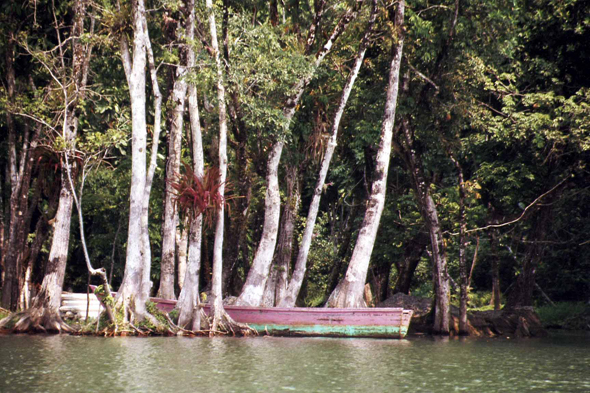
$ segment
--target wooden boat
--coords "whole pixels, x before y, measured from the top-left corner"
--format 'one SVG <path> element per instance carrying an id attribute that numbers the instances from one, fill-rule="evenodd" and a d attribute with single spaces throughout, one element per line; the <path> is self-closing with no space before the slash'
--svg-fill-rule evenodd
<path id="1" fill-rule="evenodd" d="M 300 307 L 290 308 L 264 307 L 224 306 L 226 312 L 237 322 L 245 323 L 260 334 L 268 334 L 274 336 L 318 336 L 341 337 L 365 337 L 404 338 L 408 332 L 413 311 L 400 308 L 304 308 Z M 176 301 L 157 298 L 150 298 L 159 309 L 166 312 L 172 311 L 176 305 Z M 209 314 L 209 305 L 205 303 L 202 307 L 206 314 Z"/>
<path id="2" fill-rule="evenodd" d="M 358 308 L 354 309 L 324 308 L 278 308 L 250 307 L 226 305 L 225 310 L 236 322 L 245 323 L 262 335 L 266 334 L 278 336 L 319 336 L 344 337 L 395 338 L 404 338 L 407 334 L 413 311 L 400 308 Z M 150 298 L 162 312 L 171 312 L 176 306 L 176 301 L 157 298 Z M 201 306 L 207 315 L 210 307 L 207 303 Z"/>

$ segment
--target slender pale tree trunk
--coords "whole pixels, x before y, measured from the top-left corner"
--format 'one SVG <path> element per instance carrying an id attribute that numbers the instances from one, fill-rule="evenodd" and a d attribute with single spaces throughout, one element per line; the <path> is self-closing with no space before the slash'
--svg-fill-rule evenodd
<path id="1" fill-rule="evenodd" d="M 182 289 L 177 303 L 177 307 L 179 311 L 179 318 L 178 322 L 179 326 L 193 330 L 200 330 L 200 317 L 198 308 L 199 294 L 199 286 L 201 263 L 202 229 L 202 215 L 190 218 L 190 223 L 188 245 L 188 259 L 186 271 L 184 276 Z M 188 101 L 193 147 L 193 171 L 198 177 L 202 178 L 204 173 L 204 158 L 198 106 L 197 99 L 197 91 L 195 85 L 190 85 L 188 89 Z M 193 12 L 193 27 L 194 25 L 194 10 Z"/>
<path id="2" fill-rule="evenodd" d="M 184 278 L 184 282 L 177 305 L 179 312 L 178 326 L 192 330 L 200 330 L 200 317 L 198 312 L 199 292 L 199 284 L 201 263 L 202 216 L 200 215 L 191 220 L 190 225 L 188 256 L 188 262 Z"/>
<path id="3" fill-rule="evenodd" d="M 44 278 L 39 292 L 35 298 L 32 306 L 30 310 L 33 314 L 32 319 L 36 320 L 36 323 L 48 330 L 68 330 L 59 317 L 59 308 L 61 304 L 61 296 L 67 258 L 69 244 L 71 215 L 73 206 L 73 200 L 70 188 L 67 186 L 68 182 L 65 178 L 65 171 L 62 171 L 62 185 L 57 213 L 55 218 L 53 238 L 48 261 L 45 268 Z M 29 328 L 23 324 L 27 329 Z"/>
<path id="4" fill-rule="evenodd" d="M 350 73 L 346 84 L 344 88 L 340 102 L 334 118 L 331 135 L 321 164 L 321 168 L 307 216 L 306 223 L 293 274 L 286 291 L 285 297 L 280 300 L 279 307 L 294 307 L 297 298 L 302 284 L 306 269 L 308 256 L 311 245 L 312 237 L 318 213 L 321 196 L 332 157 L 336 147 L 339 127 L 349 97 L 357 77 L 365 55 L 370 39 L 377 14 L 377 2 L 373 1 L 372 9 L 370 19 L 364 35 L 361 41 L 354 65 Z"/>
<path id="5" fill-rule="evenodd" d="M 274 257 L 273 265 L 266 286 L 263 298 L 263 306 L 267 307 L 271 307 L 279 304 L 284 297 L 287 288 L 292 256 L 292 252 L 295 224 L 301 198 L 298 180 L 298 167 L 289 167 L 287 170 L 287 199 L 283 209 L 277 247 Z"/>
<path id="6" fill-rule="evenodd" d="M 145 180 L 145 185 L 142 202 L 141 222 L 141 226 L 143 257 L 141 292 L 138 301 L 141 305 L 138 309 L 142 310 L 150 295 L 153 284 L 150 279 L 151 265 L 151 251 L 149 233 L 149 206 L 151 191 L 157 163 L 157 158 L 160 134 L 161 132 L 162 94 L 160 92 L 156 66 L 153 53 L 144 9 L 143 16 L 141 20 L 143 31 L 142 37 L 144 41 L 145 50 L 151 82 L 154 108 L 154 120 L 151 152 Z M 145 314 L 154 325 L 159 325 L 158 321 L 150 314 Z"/>
<path id="7" fill-rule="evenodd" d="M 236 304 L 241 305 L 257 306 L 261 305 L 264 291 L 275 249 L 279 225 L 280 213 L 280 196 L 278 180 L 278 170 L 285 138 L 279 137 L 272 147 L 268 157 L 266 182 L 267 188 L 265 196 L 265 215 L 262 236 L 244 286 Z M 335 27 L 330 37 L 316 56 L 315 63 L 316 70 L 330 51 L 335 41 L 345 30 L 349 24 L 357 15 L 362 3 L 358 3 L 353 8 L 348 10 Z M 297 107 L 305 89 L 314 75 L 309 75 L 299 81 L 294 88 L 295 94 L 288 99 L 283 109 L 285 121 L 284 125 L 285 133 L 289 128 Z M 320 1 L 307 39 L 306 53 L 311 53 L 311 49 L 315 41 L 317 28 L 324 12 L 323 8 L 325 1 Z"/>
<path id="8" fill-rule="evenodd" d="M 181 145 L 183 130 L 185 105 L 187 90 L 186 76 L 188 72 L 187 61 L 187 42 L 182 45 L 182 55 L 181 63 L 176 69 L 176 76 L 171 97 L 173 108 L 169 123 L 170 129 L 168 144 L 168 159 L 166 169 L 166 185 L 165 192 L 164 215 L 162 227 L 162 251 L 159 296 L 166 299 L 175 299 L 174 286 L 175 245 L 176 228 L 178 224 L 178 213 L 174 199 L 174 192 L 171 181 L 179 174 L 181 157 Z M 182 30 L 177 28 L 176 35 L 177 44 L 185 41 Z M 192 10 L 186 8 L 187 13 Z M 194 35 L 188 31 L 188 35 Z"/>
<path id="9" fill-rule="evenodd" d="M 147 39 L 143 24 L 145 17 L 145 6 L 143 0 L 137 0 L 134 5 L 133 14 L 134 37 L 133 44 L 133 57 L 130 56 L 128 45 L 124 37 L 121 41 L 121 54 L 126 74 L 130 92 L 132 123 L 132 158 L 129 221 L 125 270 L 123 280 L 118 295 L 118 302 L 125 307 L 125 321 L 141 321 L 146 315 L 144 294 L 143 296 L 144 262 L 150 245 L 145 243 L 142 220 L 143 214 L 143 203 L 146 188 L 147 142 L 146 103 L 146 43 Z M 133 318 L 130 318 L 130 310 L 133 314 Z"/>
<path id="10" fill-rule="evenodd" d="M 214 52 L 217 76 L 217 91 L 219 110 L 219 162 L 220 182 L 219 192 L 223 197 L 225 190 L 225 184 L 227 173 L 227 115 L 225 99 L 225 90 L 223 82 L 223 69 L 221 61 L 217 36 L 217 32 L 214 9 L 213 10 L 212 0 L 206 0 L 206 5 L 209 16 L 209 23 L 212 47 Z M 215 331 L 220 328 L 225 329 L 224 320 L 226 316 L 222 301 L 222 273 L 223 262 L 222 258 L 224 226 L 224 204 L 223 202 L 217 212 L 215 230 L 213 257 L 213 268 L 211 294 L 211 309 L 210 313 L 211 323 L 211 330 Z"/>
<path id="11" fill-rule="evenodd" d="M 202 215 L 190 219 L 188 246 L 188 260 L 182 288 L 177 304 L 179 312 L 179 326 L 193 330 L 200 330 L 200 318 L 198 306 L 199 298 L 199 284 L 201 264 L 202 224 Z M 188 89 L 188 107 L 190 119 L 193 159 L 193 171 L 198 177 L 202 178 L 204 174 L 204 157 L 197 96 L 197 90 L 195 84 L 189 84 Z M 194 37 L 195 21 L 194 0 L 189 0 L 186 7 L 190 10 L 187 25 L 187 39 L 190 43 Z M 189 44 L 187 56 L 187 65 L 189 69 L 195 66 L 195 54 L 193 48 Z"/>
<path id="12" fill-rule="evenodd" d="M 179 289 L 182 290 L 183 284 L 184 279 L 186 272 L 188 249 L 188 239 L 190 228 L 188 227 L 189 221 L 185 219 L 183 223 L 182 228 L 177 228 L 176 235 L 177 261 L 177 280 Z"/>
<path id="13" fill-rule="evenodd" d="M 371 193 L 365 215 L 345 277 L 338 285 L 328 299 L 327 306 L 332 307 L 366 307 L 363 297 L 365 283 L 371 255 L 385 202 L 386 184 L 391 151 L 391 147 L 399 86 L 399 76 L 401 64 L 404 40 L 403 26 L 404 20 L 405 3 L 403 0 L 398 3 L 395 18 L 395 23 L 398 34 L 397 39 L 393 45 L 385 110 L 382 124 L 380 141 L 376 160 L 375 179 L 372 184 Z"/>

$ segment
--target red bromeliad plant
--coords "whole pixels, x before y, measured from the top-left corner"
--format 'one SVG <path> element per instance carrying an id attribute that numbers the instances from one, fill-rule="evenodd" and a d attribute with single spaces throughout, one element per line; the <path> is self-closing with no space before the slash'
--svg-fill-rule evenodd
<path id="1" fill-rule="evenodd" d="M 179 213 L 188 216 L 190 220 L 202 214 L 205 225 L 210 225 L 223 204 L 234 197 L 227 198 L 219 193 L 220 185 L 220 173 L 218 167 L 210 167 L 206 169 L 202 178 L 199 178 L 188 164 L 182 163 L 185 169 L 184 173 L 178 175 L 171 185 L 175 192 L 175 200 Z M 226 190 L 229 185 L 226 182 Z"/>

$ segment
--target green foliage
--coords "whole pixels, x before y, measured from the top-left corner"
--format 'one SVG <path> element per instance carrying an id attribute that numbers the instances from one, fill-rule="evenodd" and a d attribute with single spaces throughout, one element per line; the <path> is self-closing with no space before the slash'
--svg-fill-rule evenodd
<path id="1" fill-rule="evenodd" d="M 466 227 L 470 230 L 517 219 L 534 199 L 566 178 L 562 186 L 513 224 L 496 229 L 496 250 L 491 245 L 491 230 L 470 232 L 465 251 L 470 264 L 478 235 L 480 241 L 470 302 L 473 307 L 488 307 L 491 285 L 491 260 L 499 261 L 503 290 L 513 282 L 536 239 L 531 238 L 532 220 L 539 206 L 552 209 L 551 226 L 546 231 L 542 261 L 536 270 L 536 280 L 553 300 L 587 301 L 590 272 L 588 165 L 590 161 L 590 79 L 589 75 L 590 9 L 587 1 L 512 0 L 461 2 L 452 46 L 446 48 L 454 5 L 449 1 L 435 5 L 425 0 L 415 0 L 406 9 L 404 60 L 396 126 L 403 116 L 413 124 L 416 153 L 420 156 L 442 227 L 450 275 L 458 282 L 460 195 L 457 170 L 449 158 L 450 151 L 464 169 Z M 51 203 L 60 188 L 63 150 L 77 148 L 76 163 L 106 150 L 109 158 L 86 179 L 84 209 L 91 260 L 110 270 L 113 262 L 115 288 L 121 282 L 125 261 L 130 180 L 130 101 L 119 49 L 121 35 L 133 36 L 131 3 L 102 0 L 91 4 L 96 20 L 95 34 L 81 37 L 83 43 L 94 42 L 88 95 L 79 104 L 79 136 L 69 147 L 60 137 L 64 95 L 48 69 L 60 68 L 51 2 L 5 2 L 0 7 L 0 57 L 8 58 L 9 38 L 14 32 L 15 96 L 8 97 L 5 62 L 0 65 L 3 82 L 0 88 L 0 181 L 8 185 L 9 147 L 7 120 L 11 113 L 17 132 L 17 154 L 21 151 L 25 131 L 41 127 L 29 200 L 34 206 L 29 227 L 34 230 L 41 217 L 52 219 L 55 213 Z M 270 145 L 279 136 L 286 140 L 281 164 L 299 168 L 302 195 L 301 218 L 307 211 L 335 110 L 366 23 L 368 8 L 366 4 L 319 69 L 314 71 L 312 56 L 304 56 L 306 35 L 313 16 L 314 2 L 284 3 L 285 20 L 272 27 L 267 5 L 260 2 L 216 2 L 218 32 L 227 36 L 227 52 L 221 47 L 229 105 L 237 101 L 237 118 L 230 112 L 229 178 L 244 187 L 244 210 L 227 212 L 232 224 L 247 212 L 244 238 L 237 268 L 242 279 L 259 243 L 264 215 L 265 167 Z M 309 259 L 305 303 L 314 306 L 323 303 L 335 267 L 347 259 L 354 244 L 372 182 L 390 62 L 390 49 L 399 32 L 390 19 L 390 8 L 381 10 L 373 39 L 342 120 L 337 146 L 326 183 Z M 412 239 L 425 230 L 400 136 L 397 132 L 390 167 L 386 204 L 371 260 L 370 274 L 391 276 L 390 285 L 395 283 L 396 271 L 390 267 L 401 260 Z M 195 41 L 196 64 L 186 81 L 197 86 L 206 159 L 214 168 L 217 158 L 216 71 L 208 42 L 207 17 L 202 2 L 197 5 L 199 24 Z M 182 1 L 164 0 L 149 5 L 148 25 L 165 102 L 176 66 L 184 58 L 174 30 L 182 27 Z M 179 180 L 179 205 L 184 213 L 216 210 L 223 198 L 215 195 L 216 174 L 196 181 L 187 171 Z M 166 144 L 161 142 L 149 213 L 149 230 L 152 250 L 152 279 L 159 279 L 162 204 L 165 179 Z M 74 215 L 65 286 L 82 291 L 88 281 Z M 290 129 L 286 130 L 283 109 L 297 82 L 313 73 L 314 77 L 303 96 Z M 432 267 L 425 252 L 413 280 L 412 295 L 432 297 Z M 318 50 L 344 9 L 352 2 L 329 2 L 313 53 Z M 72 16 L 71 2 L 57 2 L 54 15 L 63 22 L 62 39 Z M 48 245 L 36 262 L 35 280 L 40 281 Z M 431 78 L 440 60 L 442 65 L 435 89 L 421 74 Z M 3 212 L 8 216 L 9 187 L 2 187 Z M 204 261 L 208 259 L 212 239 L 204 238 Z M 190 137 L 186 137 L 182 158 L 190 157 Z M 26 233 L 30 246 L 38 234 Z M 64 61 L 68 64 L 72 58 L 68 47 Z M 148 108 L 148 124 L 153 124 L 153 115 Z M 241 240 L 228 239 L 226 248 Z M 147 109 L 154 98 L 148 95 Z"/>
<path id="2" fill-rule="evenodd" d="M 146 304 L 146 309 L 148 313 L 155 317 L 159 324 L 159 326 L 155 326 L 148 318 L 144 319 L 141 323 L 138 324 L 137 328 L 146 328 L 158 332 L 162 333 L 166 331 L 164 327 L 168 326 L 168 322 L 163 312 L 158 309 L 155 303 L 148 301 Z"/>
<path id="3" fill-rule="evenodd" d="M 418 284 L 419 285 L 416 287 L 411 291 L 411 295 L 416 297 L 427 298 L 433 298 L 434 294 L 432 283 L 430 280 L 417 280 Z"/>
<path id="4" fill-rule="evenodd" d="M 549 327 L 561 327 L 573 330 L 585 330 L 590 329 L 588 325 L 590 317 L 590 311 L 587 304 L 580 302 L 559 302 L 554 306 L 550 305 L 546 305 L 536 308 L 536 311 L 544 326 Z"/>
<path id="5" fill-rule="evenodd" d="M 264 129 L 272 135 L 281 135 L 285 130 L 285 120 L 282 112 L 285 98 L 291 96 L 298 81 L 312 72 L 311 61 L 302 54 L 303 49 L 297 37 L 283 32 L 279 28 L 275 28 L 268 24 L 257 24 L 252 27 L 250 15 L 233 13 L 229 21 L 229 39 L 231 44 L 229 49 L 232 57 L 232 61 L 227 78 L 231 89 L 239 94 L 241 104 L 247 126 L 256 129 Z"/>
<path id="6" fill-rule="evenodd" d="M 469 294 L 468 307 L 472 310 L 484 311 L 487 310 L 493 310 L 493 304 L 491 304 L 492 296 L 492 292 L 488 291 L 471 291 Z"/>
<path id="7" fill-rule="evenodd" d="M 169 312 L 168 314 L 171 320 L 175 323 L 179 322 L 178 321 L 179 314 L 179 310 L 175 308 L 175 309 Z"/>
<path id="8" fill-rule="evenodd" d="M 327 291 L 328 280 L 334 261 L 337 256 L 337 249 L 332 238 L 327 230 L 327 223 L 329 219 L 328 214 L 322 214 L 317 219 L 316 229 L 315 237 L 309 252 L 308 261 L 307 286 L 307 291 L 304 303 L 309 307 L 313 307 L 318 306 L 324 302 Z M 304 218 L 302 218 L 300 223 L 304 224 Z"/>
<path id="9" fill-rule="evenodd" d="M 9 311 L 4 309 L 0 309 L 0 320 L 1 320 L 5 318 L 10 315 L 10 312 Z"/>

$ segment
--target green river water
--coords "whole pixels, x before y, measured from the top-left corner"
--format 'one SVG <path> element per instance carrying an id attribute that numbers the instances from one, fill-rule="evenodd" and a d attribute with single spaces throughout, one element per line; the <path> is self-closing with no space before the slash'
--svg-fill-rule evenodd
<path id="1" fill-rule="evenodd" d="M 544 339 L 484 339 L 413 337 L 402 340 L 258 337 L 254 338 L 108 338 L 59 335 L 36 335 L 0 336 L 0 392 L 272 392 L 291 391 L 314 392 L 452 392 L 456 391 L 479 392 L 590 392 L 590 334 L 560 334 Z"/>

